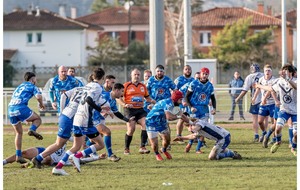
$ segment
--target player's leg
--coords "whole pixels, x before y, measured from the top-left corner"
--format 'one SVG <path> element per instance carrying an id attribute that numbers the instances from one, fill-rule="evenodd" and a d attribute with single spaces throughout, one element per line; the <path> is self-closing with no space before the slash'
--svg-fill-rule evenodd
<path id="1" fill-rule="evenodd" d="M 150 150 L 147 150 L 146 147 L 145 147 L 148 140 L 148 137 L 146 129 L 146 114 L 147 114 L 142 108 L 139 113 L 138 113 L 136 117 L 138 118 L 137 123 L 140 124 L 141 128 L 141 142 L 139 152 L 141 154 L 149 154 L 150 152 Z"/>
<path id="2" fill-rule="evenodd" d="M 15 135 L 15 140 L 16 156 L 16 161 L 21 164 L 26 163 L 26 161 L 22 156 L 22 144 L 23 130 L 21 122 L 16 123 L 18 124 L 13 125 L 16 136 Z"/>
<path id="3" fill-rule="evenodd" d="M 167 159 L 172 159 L 172 157 L 168 151 L 167 153 L 167 148 L 170 144 L 171 137 L 170 136 L 170 132 L 169 128 L 166 129 L 160 132 L 160 134 L 162 138 L 162 146 L 161 150 L 164 155 L 165 155 Z"/>
<path id="4" fill-rule="evenodd" d="M 31 122 L 32 122 L 32 123 L 28 131 L 28 135 L 30 136 L 34 136 L 36 139 L 41 140 L 43 139 L 42 135 L 40 135 L 40 134 L 36 132 L 37 128 L 41 125 L 42 121 L 39 115 L 34 112 L 33 112 L 31 116 L 27 119 L 26 120 L 26 121 Z"/>
<path id="5" fill-rule="evenodd" d="M 159 152 L 158 139 L 159 133 L 156 131 L 147 131 L 147 134 L 149 138 L 150 144 L 152 149 L 155 154 L 156 158 L 156 160 L 160 161 L 164 160 L 163 159 Z"/>

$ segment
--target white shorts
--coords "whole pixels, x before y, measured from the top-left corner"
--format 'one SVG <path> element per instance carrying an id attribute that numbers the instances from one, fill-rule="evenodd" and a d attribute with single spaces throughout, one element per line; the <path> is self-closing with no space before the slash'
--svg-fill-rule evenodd
<path id="1" fill-rule="evenodd" d="M 151 131 L 147 132 L 148 138 L 151 139 L 158 137 L 159 134 L 170 134 L 169 128 L 166 129 L 160 132 L 156 131 Z"/>

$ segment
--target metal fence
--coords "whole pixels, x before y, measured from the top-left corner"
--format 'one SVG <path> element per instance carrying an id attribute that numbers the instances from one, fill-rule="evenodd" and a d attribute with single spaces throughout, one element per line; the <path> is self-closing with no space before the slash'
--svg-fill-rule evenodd
<path id="1" fill-rule="evenodd" d="M 217 110 L 216 114 L 213 118 L 215 122 L 252 122 L 252 117 L 250 113 L 249 115 L 248 109 L 250 105 L 250 100 L 249 93 L 245 96 L 243 100 L 243 104 L 244 116 L 246 120 L 240 120 L 238 113 L 239 113 L 238 106 L 236 106 L 235 113 L 235 120 L 231 121 L 227 121 L 230 115 L 231 105 L 231 98 L 228 93 L 228 92 L 230 88 L 222 87 L 220 88 L 215 88 L 215 93 L 217 101 Z M 14 89 L 12 88 L 5 88 L 3 94 L 3 123 L 6 124 L 10 124 L 8 116 L 8 105 L 12 95 Z M 53 115 L 49 113 L 44 116 L 41 116 L 43 124 L 44 123 L 57 123 L 58 121 L 58 117 Z M 109 123 L 117 123 L 124 122 L 116 118 L 112 119 L 108 117 L 106 122 Z M 34 102 L 31 108 L 37 113 L 39 113 L 37 106 L 37 102 L 34 98 L 30 100 Z M 121 107 L 119 107 L 120 112 L 122 112 L 123 111 Z"/>

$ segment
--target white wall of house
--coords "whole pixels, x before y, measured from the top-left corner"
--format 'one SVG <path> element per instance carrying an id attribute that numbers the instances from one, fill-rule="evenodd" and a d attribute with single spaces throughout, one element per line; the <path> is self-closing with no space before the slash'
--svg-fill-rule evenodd
<path id="1" fill-rule="evenodd" d="M 93 30 L 50 30 L 44 31 L 33 30 L 31 31 L 4 31 L 3 36 L 3 49 L 18 49 L 17 58 L 17 64 L 12 66 L 19 67 L 31 67 L 33 64 L 37 67 L 50 67 L 58 65 L 73 66 L 81 65 L 86 67 L 87 63 L 87 53 L 86 46 L 89 45 L 93 47 L 96 45 L 95 39 L 97 36 L 97 31 Z M 41 32 L 42 36 L 42 42 L 37 44 L 36 34 Z M 27 43 L 27 36 L 28 32 L 33 34 L 32 43 Z"/>

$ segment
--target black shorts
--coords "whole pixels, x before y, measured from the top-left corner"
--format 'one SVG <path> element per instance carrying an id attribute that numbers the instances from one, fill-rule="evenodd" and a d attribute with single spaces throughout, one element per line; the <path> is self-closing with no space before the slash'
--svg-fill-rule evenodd
<path id="1" fill-rule="evenodd" d="M 124 115 L 128 118 L 132 118 L 130 117 L 135 116 L 135 121 L 137 121 L 142 118 L 147 116 L 147 112 L 142 108 L 124 108 Z"/>

